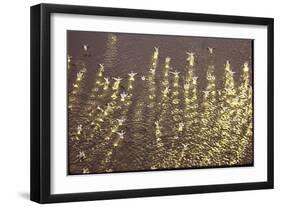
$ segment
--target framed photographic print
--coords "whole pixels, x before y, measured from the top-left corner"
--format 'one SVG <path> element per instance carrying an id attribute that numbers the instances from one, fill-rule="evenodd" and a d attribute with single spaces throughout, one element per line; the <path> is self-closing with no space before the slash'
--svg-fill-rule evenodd
<path id="1" fill-rule="evenodd" d="M 273 19 L 269 18 L 233 16 L 110 8 L 45 4 L 41 4 L 31 7 L 31 200 L 42 203 L 78 201 L 202 193 L 273 188 Z"/>

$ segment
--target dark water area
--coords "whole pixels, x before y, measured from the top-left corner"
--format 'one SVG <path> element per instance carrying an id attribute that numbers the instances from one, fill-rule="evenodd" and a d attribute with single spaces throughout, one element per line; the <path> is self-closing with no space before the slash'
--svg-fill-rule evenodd
<path id="1" fill-rule="evenodd" d="M 114 33 L 117 37 L 117 42 L 114 46 L 108 43 L 108 33 L 100 32 L 69 31 L 67 40 L 68 42 L 68 53 L 76 60 L 83 59 L 81 57 L 83 44 L 88 44 L 90 48 L 91 57 L 87 59 L 88 68 L 95 71 L 100 63 L 104 64 L 106 71 L 112 76 L 117 76 L 124 77 L 131 71 L 137 72 L 139 75 L 146 74 L 150 63 L 153 47 L 159 47 L 159 68 L 163 68 L 165 57 L 171 57 L 171 62 L 173 69 L 181 72 L 185 72 L 186 58 L 186 51 L 193 51 L 196 55 L 196 75 L 199 76 L 198 83 L 199 88 L 202 89 L 206 86 L 205 82 L 205 78 L 209 57 L 209 53 L 206 47 L 214 47 L 214 56 L 215 76 L 221 81 L 224 73 L 224 67 L 226 60 L 230 61 L 233 71 L 236 73 L 234 77 L 238 82 L 244 62 L 248 61 L 252 69 L 252 54 L 253 40 L 247 39 L 214 38 L 204 37 L 190 37 L 180 36 L 158 35 L 131 34 L 121 33 Z M 74 76 L 77 74 L 68 74 Z"/>
<path id="2" fill-rule="evenodd" d="M 149 89 L 146 81 L 141 81 L 142 76 L 148 77 L 148 72 L 151 67 L 151 60 L 155 47 L 159 48 L 158 62 L 155 77 L 155 82 L 156 91 L 162 91 L 161 82 L 163 78 L 163 69 L 165 65 L 165 57 L 171 57 L 170 71 L 180 71 L 180 77 L 179 81 L 180 89 L 179 99 L 184 100 L 183 90 L 184 80 L 186 72 L 187 56 L 186 52 L 195 52 L 195 58 L 194 75 L 198 77 L 197 89 L 199 102 L 203 99 L 203 91 L 207 86 L 206 76 L 208 65 L 213 64 L 217 90 L 222 89 L 225 79 L 225 64 L 229 59 L 234 76 L 234 80 L 237 87 L 241 84 L 243 63 L 248 62 L 250 70 L 252 67 L 252 52 L 254 41 L 249 39 L 212 38 L 208 37 L 192 37 L 161 35 L 129 34 L 119 33 L 95 32 L 77 31 L 67 31 L 67 55 L 71 56 L 71 64 L 68 70 L 68 93 L 71 94 L 77 75 L 83 64 L 87 70 L 78 92 L 70 99 L 69 106 L 72 99 L 76 106 L 68 112 L 69 142 L 69 174 L 116 172 L 182 168 L 237 166 L 245 166 L 253 164 L 252 139 L 248 146 L 240 146 L 236 143 L 230 143 L 238 149 L 244 148 L 243 154 L 249 158 L 241 158 L 240 162 L 234 164 L 230 162 L 216 162 L 207 164 L 206 152 L 216 153 L 209 148 L 217 149 L 214 141 L 204 144 L 206 141 L 190 138 L 190 131 L 181 133 L 175 132 L 175 126 L 182 122 L 176 120 L 164 127 L 172 133 L 161 137 L 164 147 L 159 151 L 155 135 L 155 123 L 160 116 L 164 120 L 174 117 L 172 105 L 166 112 L 160 105 L 161 101 L 161 92 L 156 92 L 157 96 L 153 103 L 147 98 Z M 101 124 L 103 128 L 89 140 L 93 127 L 88 124 L 93 118 L 89 116 L 89 100 L 96 81 L 99 64 L 103 64 L 104 72 L 103 77 L 110 77 L 112 85 L 112 77 L 119 77 L 123 78 L 120 85 L 120 93 L 127 90 L 128 74 L 132 71 L 137 73 L 130 105 L 119 111 L 117 105 L 122 103 L 115 103 L 117 108 L 110 118 L 106 118 Z M 114 131 L 106 141 L 104 136 L 110 128 L 114 128 L 113 120 L 126 116 L 125 124 L 121 128 L 126 132 L 124 140 L 117 147 L 113 144 L 120 140 Z M 184 106 L 183 101 L 177 105 L 180 119 L 183 119 L 183 110 Z M 105 94 L 104 103 L 99 102 L 104 109 L 107 103 L 111 102 L 110 94 Z M 82 125 L 81 136 L 75 139 L 76 134 L 78 125 Z M 169 157 L 162 166 L 150 163 L 161 162 L 164 156 Z M 140 110 L 141 107 L 141 120 L 137 119 L 136 111 Z M 221 158 L 230 156 L 231 152 L 225 151 Z M 211 57 L 208 47 L 215 48 Z M 192 159 L 196 159 L 190 163 L 202 163 L 198 166 L 188 163 Z M 248 80 L 252 85 L 252 69 Z M 83 45 L 87 45 L 87 51 L 83 50 Z M 242 127 L 244 132 L 248 127 Z M 187 142 L 188 147 L 183 149 Z M 177 137 L 176 140 L 170 137 Z M 153 111 L 153 107 L 158 108 Z M 206 151 L 201 153 L 201 149 Z M 149 102 L 152 107 L 148 106 Z M 190 154 L 186 151 L 190 150 Z"/>

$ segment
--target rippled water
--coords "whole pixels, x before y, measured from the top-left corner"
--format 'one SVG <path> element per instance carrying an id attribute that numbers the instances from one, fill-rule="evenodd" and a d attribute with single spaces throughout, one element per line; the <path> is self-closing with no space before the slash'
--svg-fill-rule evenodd
<path id="1" fill-rule="evenodd" d="M 245 61 L 249 61 L 249 68 L 252 68 L 252 40 L 193 37 L 169 36 L 91 32 L 68 31 L 68 55 L 71 56 L 67 72 L 68 76 L 69 112 L 68 111 L 69 169 L 70 174 L 114 172 L 166 169 L 252 165 L 253 161 L 252 136 L 246 134 L 252 123 L 252 116 L 246 117 L 246 121 L 237 130 L 229 129 L 213 131 L 214 123 L 220 123 L 224 114 L 220 110 L 218 106 L 220 97 L 216 95 L 216 110 L 208 116 L 207 130 L 203 130 L 202 120 L 206 114 L 201 106 L 204 100 L 204 92 L 207 86 L 206 73 L 210 65 L 214 66 L 213 74 L 216 78 L 216 93 L 225 89 L 225 62 L 229 59 L 234 77 L 235 86 L 237 91 L 243 80 L 242 67 Z M 196 85 L 196 103 L 200 106 L 193 110 L 187 110 L 184 85 L 190 70 L 194 71 L 191 77 L 198 77 Z M 179 71 L 178 86 L 175 86 L 175 77 L 170 72 L 166 80 L 170 90 L 167 98 L 163 97 L 163 91 L 168 87 L 163 83 L 165 79 L 164 71 L 166 57 L 172 58 L 169 64 L 169 71 Z M 241 112 L 237 106 L 233 112 L 229 109 L 227 113 L 229 121 L 228 126 L 235 124 L 234 117 L 243 119 Z M 191 51 L 195 53 L 195 67 L 188 67 L 186 51 Z M 122 77 L 120 84 L 117 90 L 112 89 L 114 82 L 112 77 Z M 128 89 L 130 80 L 128 74 L 132 71 L 137 73 L 132 82 L 132 89 Z M 124 102 L 120 99 L 120 94 L 124 92 L 130 95 Z M 156 64 L 154 76 L 149 73 L 154 60 Z M 156 122 L 160 120 L 161 135 L 157 135 L 157 127 Z M 105 89 L 105 77 L 109 77 L 110 83 L 108 89 Z M 152 59 L 155 52 L 154 46 L 159 48 L 157 59 Z M 248 95 L 251 86 L 252 74 L 250 70 L 249 77 Z M 215 47 L 212 57 L 206 47 Z M 83 43 L 89 46 L 87 52 L 82 48 Z M 77 81 L 77 75 L 80 71 L 82 76 L 81 80 Z M 117 119 L 124 118 L 124 122 L 120 126 Z M 97 64 L 103 64 L 104 70 L 99 76 L 99 72 L 102 67 Z M 179 130 L 179 123 L 184 123 L 183 130 Z M 251 110 L 251 105 L 250 108 L 241 108 L 245 111 Z M 106 111 L 108 105 L 110 105 L 110 110 Z M 192 116 L 195 120 L 187 120 Z M 225 131 L 225 135 L 217 132 Z M 117 98 L 112 98 L 114 92 Z M 145 75 L 145 81 L 141 77 Z"/>

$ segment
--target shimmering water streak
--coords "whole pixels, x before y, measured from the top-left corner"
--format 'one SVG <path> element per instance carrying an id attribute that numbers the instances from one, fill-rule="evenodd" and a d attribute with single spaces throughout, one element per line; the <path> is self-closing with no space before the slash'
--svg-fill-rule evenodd
<path id="1" fill-rule="evenodd" d="M 70 93 L 69 96 L 68 109 L 71 111 L 76 103 L 77 103 L 78 96 L 81 91 L 81 86 L 84 78 L 87 71 L 86 65 L 84 64 L 80 65 L 79 66 L 79 71 L 77 72 L 75 81 L 70 87 L 72 88 Z"/>
<path id="2" fill-rule="evenodd" d="M 151 123 L 155 122 L 155 109 L 157 108 L 156 95 L 156 75 L 158 62 L 159 50 L 156 46 L 154 49 L 154 51 L 151 59 L 151 63 L 149 71 L 147 76 L 148 80 L 147 79 L 148 89 L 148 100 L 147 104 L 148 110 L 149 115 L 148 120 Z M 157 131 L 156 135 L 158 133 Z"/>
<path id="3" fill-rule="evenodd" d="M 101 165 L 101 169 L 103 169 L 107 172 L 111 172 L 112 170 L 110 166 L 108 166 L 114 154 L 122 144 L 123 141 L 126 137 L 126 133 L 124 129 L 123 128 L 124 125 L 127 120 L 127 116 L 128 110 L 130 106 L 132 103 L 131 99 L 133 95 L 133 88 L 135 80 L 134 78 L 135 74 L 132 72 L 128 74 L 129 77 L 127 85 L 127 90 L 128 92 L 123 91 L 120 95 L 120 100 L 116 103 L 116 107 L 121 109 L 121 117 L 117 118 L 115 122 L 111 127 L 111 129 L 109 133 L 106 137 L 107 140 L 110 140 L 115 134 L 115 138 L 113 141 L 113 145 L 106 154 L 104 159 L 102 160 Z"/>
<path id="4" fill-rule="evenodd" d="M 124 140 L 128 140 L 128 127 L 136 127 L 135 121 L 140 120 L 140 125 L 152 123 L 155 132 L 151 139 L 155 139 L 155 147 L 153 152 L 146 152 L 145 146 L 139 145 L 145 149 L 139 149 L 136 145 L 129 150 L 137 150 L 131 153 L 138 154 L 137 169 L 142 169 L 140 165 L 147 166 L 147 161 L 151 162 L 150 169 L 176 168 L 208 166 L 234 165 L 244 162 L 246 156 L 252 156 L 252 93 L 249 80 L 249 66 L 245 63 L 242 69 L 241 83 L 238 88 L 234 83 L 234 74 L 229 61 L 226 62 L 223 89 L 216 91 L 216 78 L 214 74 L 214 67 L 211 60 L 208 66 L 206 76 L 206 87 L 204 91 L 197 91 L 196 62 L 195 53 L 187 52 L 186 76 L 179 74 L 171 65 L 171 59 L 166 57 L 163 69 L 157 72 L 162 74 L 162 79 L 158 85 L 156 77 L 156 67 L 158 60 L 159 50 L 154 48 L 151 65 L 147 76 L 135 73 L 131 71 L 127 77 L 105 77 L 103 65 L 98 68 L 95 83 L 91 95 L 93 99 L 89 105 L 95 111 L 92 125 L 85 125 L 83 121 L 71 129 L 79 136 L 73 147 L 78 150 L 73 163 L 81 167 L 81 173 L 104 172 L 118 171 L 118 165 L 123 165 L 119 159 L 122 154 Z M 142 91 L 149 98 L 133 100 L 134 84 L 138 80 L 145 84 L 147 90 Z M 133 104 L 135 109 L 131 120 L 127 120 L 129 108 Z M 199 106 L 198 93 L 202 93 L 202 101 Z M 144 120 L 144 108 L 150 115 Z M 126 163 L 122 169 L 129 169 L 130 163 Z M 180 100 L 180 96 L 184 97 L 183 109 Z M 152 160 L 143 158 L 145 153 L 148 158 L 152 154 Z M 126 89 L 122 86 L 125 82 L 127 78 Z M 81 137 L 86 138 L 87 142 L 82 141 Z M 135 141 L 140 141 L 138 137 L 134 137 Z M 182 84 L 179 77 L 184 77 Z M 157 97 L 159 97 L 159 104 L 156 104 Z M 185 116 L 181 116 L 182 109 Z"/>
<path id="5" fill-rule="evenodd" d="M 80 64 L 82 65 L 78 65 L 78 72 L 77 72 L 75 81 L 71 84 L 71 88 L 70 92 L 68 96 L 68 111 L 69 111 L 74 115 L 77 113 L 79 108 L 80 108 L 79 103 L 80 103 L 79 99 L 82 91 L 83 80 L 84 80 L 86 75 L 87 69 L 85 64 Z M 72 140 L 77 139 L 75 140 L 79 140 L 82 133 L 83 127 L 80 123 L 78 125 L 77 123 L 76 129 L 72 129 L 70 132 L 70 136 Z M 69 119 L 71 120 L 72 118 L 70 115 Z"/>
<path id="6" fill-rule="evenodd" d="M 183 91 L 180 87 L 180 74 L 181 73 L 176 70 L 175 71 L 171 71 L 170 74 L 172 74 L 172 79 L 171 100 L 172 105 L 171 103 L 172 131 L 172 136 L 169 137 L 170 146 L 169 155 L 169 163 L 176 168 L 181 165 L 181 160 L 182 158 L 178 156 L 184 156 L 183 152 L 180 153 L 182 146 L 179 146 L 178 143 L 182 143 L 184 135 L 184 130 L 185 124 L 183 118 L 183 111 L 181 107 L 182 106 L 181 102 L 182 98 L 180 95 Z"/>
<path id="7" fill-rule="evenodd" d="M 232 133 L 235 138 L 232 142 L 236 142 L 231 146 L 237 148 L 235 155 L 231 158 L 231 163 L 240 163 L 243 158 L 247 157 L 245 150 L 248 146 L 248 151 L 252 151 L 252 146 L 250 141 L 253 135 L 252 130 L 252 121 L 253 123 L 252 116 L 253 112 L 252 105 L 252 89 L 249 82 L 249 67 L 247 61 L 242 68 L 241 83 L 238 89 L 239 94 L 236 112 L 233 121 L 233 131 Z M 241 138 L 241 133 L 243 135 Z"/>
<path id="8" fill-rule="evenodd" d="M 151 167 L 151 169 L 156 169 L 163 168 L 166 166 L 164 158 L 166 157 L 166 152 L 165 147 L 163 142 L 163 138 L 167 133 L 166 129 L 163 126 L 167 117 L 168 112 L 169 114 L 169 97 L 170 91 L 169 72 L 171 67 L 170 65 L 171 59 L 170 57 L 166 57 L 162 73 L 163 73 L 163 78 L 160 84 L 160 88 L 161 94 L 160 104 L 158 116 L 155 121 L 154 123 L 155 129 L 156 145 L 157 147 L 154 154 L 153 163 Z"/>
<path id="9" fill-rule="evenodd" d="M 105 84 L 110 84 L 104 77 L 104 66 L 100 63 L 98 69 L 96 70 L 96 74 L 93 87 L 90 94 L 89 93 L 89 98 L 87 102 L 84 106 L 83 110 L 80 111 L 81 115 L 81 118 L 77 128 L 77 133 L 73 135 L 76 137 L 74 145 L 80 146 L 79 145 L 80 140 L 82 136 L 83 144 L 90 145 L 86 149 L 82 151 L 78 149 L 77 154 L 78 158 L 83 151 L 83 159 L 84 165 L 89 166 L 82 169 L 83 173 L 90 173 L 90 169 L 92 168 L 90 163 L 95 159 L 95 153 L 91 150 L 95 150 L 99 145 L 99 136 L 97 136 L 101 131 L 104 126 L 104 122 L 106 121 L 106 117 L 113 111 L 112 103 L 110 101 L 105 107 L 100 105 L 104 100 L 103 99 L 108 97 L 110 94 L 109 88 L 104 88 Z M 90 147 L 94 142 L 94 147 L 92 148 Z"/>
<path id="10" fill-rule="evenodd" d="M 212 160 L 215 153 L 213 149 L 217 146 L 212 145 L 217 140 L 213 137 L 216 137 L 218 132 L 218 128 L 215 123 L 216 117 L 217 104 L 216 91 L 216 78 L 214 74 L 215 67 L 213 63 L 213 50 L 212 50 L 208 48 L 210 53 L 209 62 L 206 74 L 206 79 L 207 85 L 204 91 L 203 92 L 203 100 L 201 104 L 202 111 L 200 119 L 201 124 L 200 131 L 200 136 L 199 138 L 204 145 L 203 145 L 205 153 L 209 156 L 205 156 L 198 164 L 202 166 L 207 165 L 208 165 L 214 161 L 215 160 Z"/>
<path id="11" fill-rule="evenodd" d="M 91 114 L 88 121 L 89 123 L 86 131 L 84 134 L 85 139 L 88 141 L 88 145 L 87 149 L 86 156 L 89 157 L 86 164 L 88 165 L 90 163 L 94 160 L 97 161 L 97 156 L 101 156 L 100 155 L 108 145 L 109 138 L 114 130 L 113 126 L 108 129 L 110 129 L 109 136 L 105 126 L 112 124 L 112 120 L 114 112 L 121 109 L 117 105 L 117 101 L 114 97 L 115 93 L 119 95 L 120 84 L 121 80 L 117 80 L 113 81 L 112 86 L 104 89 L 104 85 L 107 84 L 109 80 L 104 79 L 103 74 L 104 70 L 103 68 L 99 68 L 97 77 L 99 77 L 94 86 L 92 90 L 92 98 L 94 98 L 95 104 L 93 103 L 92 107 Z M 101 102 L 100 101 L 99 97 L 107 97 L 108 101 L 106 105 L 102 106 L 97 104 Z M 90 173 L 93 166 L 91 166 L 90 169 L 88 168 L 87 172 Z M 100 80 L 104 80 L 104 83 L 100 82 Z M 100 94 L 96 92 L 101 91 Z M 116 84 L 116 81 L 120 83 Z M 90 146 L 94 146 L 91 148 Z"/>
<path id="12" fill-rule="evenodd" d="M 201 105 L 203 112 L 202 110 L 201 122 L 202 126 L 201 129 L 200 134 L 202 134 L 204 139 L 209 139 L 212 132 L 213 127 L 216 127 L 211 123 L 214 123 L 215 118 L 215 112 L 217 104 L 216 99 L 217 101 L 216 94 L 217 96 L 216 89 L 216 78 L 214 74 L 215 67 L 212 62 L 212 60 L 211 60 L 209 65 L 208 66 L 206 74 L 206 79 L 207 85 L 204 91 L 203 92 L 203 100 Z"/>
<path id="13" fill-rule="evenodd" d="M 198 139 L 198 132 L 199 128 L 198 127 L 199 119 L 198 108 L 197 83 L 198 78 L 195 73 L 195 52 L 186 52 L 187 55 L 186 60 L 186 74 L 183 89 L 184 87 L 184 119 L 185 129 L 184 133 L 186 140 L 185 138 L 186 146 L 182 149 L 189 152 L 183 161 L 182 165 L 184 166 L 191 167 L 200 157 L 198 154 L 199 151 L 197 143 Z M 190 149 L 189 146 L 193 146 Z"/>
<path id="14" fill-rule="evenodd" d="M 218 120 L 219 128 L 221 136 L 221 138 L 218 142 L 220 146 L 219 154 L 220 154 L 221 159 L 217 161 L 226 165 L 231 163 L 230 162 L 231 153 L 225 153 L 230 150 L 228 150 L 230 146 L 232 137 L 231 135 L 232 125 L 232 116 L 235 111 L 235 109 L 237 102 L 237 92 L 235 87 L 234 78 L 234 73 L 231 68 L 230 62 L 226 60 L 225 69 L 224 87 L 223 89 L 220 93 L 219 103 Z"/>
<path id="15" fill-rule="evenodd" d="M 81 119 L 78 124 L 79 125 L 83 127 L 83 131 L 85 131 L 89 130 L 89 126 L 91 129 L 94 124 L 93 116 L 94 117 L 102 110 L 100 106 L 98 106 L 99 102 L 103 99 L 99 99 L 99 92 L 101 94 L 100 96 L 103 97 L 106 93 L 102 89 L 104 82 L 103 73 L 104 75 L 104 65 L 100 64 L 96 72 L 96 78 L 93 80 L 94 82 L 93 88 L 91 90 L 88 101 L 84 105 L 82 109 L 79 113 L 82 114 Z M 76 139 L 80 137 L 83 134 L 77 135 L 78 134 L 75 135 Z M 87 137 L 87 139 L 92 138 L 94 137 Z"/>

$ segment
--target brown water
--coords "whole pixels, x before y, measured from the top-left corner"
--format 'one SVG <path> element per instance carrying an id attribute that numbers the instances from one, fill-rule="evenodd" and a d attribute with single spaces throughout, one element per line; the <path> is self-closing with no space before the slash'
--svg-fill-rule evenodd
<path id="1" fill-rule="evenodd" d="M 223 90 L 225 79 L 225 66 L 226 60 L 230 60 L 231 68 L 234 73 L 234 80 L 237 86 L 241 85 L 242 67 L 245 61 L 249 61 L 249 68 L 252 68 L 252 40 L 217 38 L 170 36 L 160 35 L 127 34 L 115 33 L 68 31 L 67 35 L 68 55 L 72 56 L 68 73 L 68 88 L 70 109 L 68 114 L 69 120 L 69 174 L 77 174 L 86 173 L 93 173 L 166 169 L 237 166 L 251 165 L 253 163 L 252 136 L 248 139 L 246 144 L 241 144 L 239 140 L 227 142 L 230 148 L 221 150 L 224 153 L 218 153 L 216 143 L 225 143 L 223 135 L 217 135 L 214 139 L 207 141 L 200 136 L 201 118 L 202 109 L 198 108 L 196 118 L 200 122 L 177 132 L 178 123 L 184 122 L 186 127 L 185 118 L 184 91 L 183 87 L 187 71 L 186 51 L 191 51 L 195 53 L 194 76 L 198 76 L 197 87 L 197 101 L 199 105 L 203 102 L 203 91 L 207 86 L 206 76 L 208 65 L 213 64 L 215 69 L 213 74 L 216 78 L 216 90 Z M 163 71 L 166 56 L 171 58 L 170 71 L 180 71 L 179 88 L 173 88 L 174 78 L 170 73 L 168 80 L 172 90 L 179 90 L 177 97 L 170 95 L 167 99 L 163 99 L 162 92 L 165 88 L 162 83 L 164 78 Z M 112 100 L 112 79 L 108 90 L 103 90 L 103 77 L 119 77 L 123 78 L 117 96 L 124 92 L 132 94 L 126 105 L 118 99 Z M 154 47 L 159 47 L 155 77 L 155 82 L 151 85 L 148 79 Z M 96 119 L 101 116 L 97 106 L 105 110 L 107 103 L 112 103 L 114 110 L 99 123 Z M 73 88 L 78 73 L 81 69 L 83 64 L 86 70 L 77 88 Z M 161 142 L 157 139 L 155 122 L 160 119 L 162 120 Z M 128 91 L 128 74 L 132 71 L 137 73 L 133 82 L 133 89 Z M 124 124 L 118 127 L 117 131 L 112 133 L 117 119 L 126 118 Z M 236 163 L 229 160 L 235 160 L 235 150 L 240 152 L 243 148 L 242 156 Z M 99 68 L 98 64 L 104 64 L 104 72 L 100 78 L 97 72 Z M 241 127 L 242 131 L 239 136 L 243 137 L 250 121 Z M 154 100 L 148 99 L 153 87 L 155 91 L 155 96 Z M 215 47 L 212 57 L 206 47 Z M 90 48 L 86 51 L 81 46 L 86 43 Z M 82 129 L 79 135 L 77 135 L 77 128 L 80 124 Z M 118 132 L 125 132 L 124 138 L 120 138 Z M 250 70 L 249 80 L 250 86 L 252 82 L 252 74 Z M 181 103 L 173 104 L 174 99 L 179 99 Z M 96 86 L 96 80 L 100 80 L 102 85 Z M 141 80 L 142 76 L 146 76 L 146 80 Z M 94 88 L 98 88 L 96 92 L 92 92 Z M 220 113 L 215 111 L 213 115 L 217 115 Z M 252 123 L 252 118 L 248 118 Z M 229 134 L 234 134 L 232 130 Z"/>

